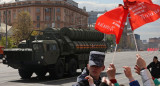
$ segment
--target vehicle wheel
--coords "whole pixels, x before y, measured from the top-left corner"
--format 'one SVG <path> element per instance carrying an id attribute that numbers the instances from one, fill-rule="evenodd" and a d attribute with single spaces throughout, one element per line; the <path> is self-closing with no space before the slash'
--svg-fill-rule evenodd
<path id="1" fill-rule="evenodd" d="M 61 59 L 59 59 L 55 66 L 51 69 L 49 71 L 50 77 L 53 78 L 58 79 L 63 77 L 64 71 L 64 65 Z"/>
<path id="2" fill-rule="evenodd" d="M 76 72 L 77 68 L 77 61 L 75 59 L 71 59 L 69 62 L 69 66 L 68 69 L 69 67 L 68 71 L 69 75 L 74 76 L 77 74 L 77 70 Z"/>
<path id="3" fill-rule="evenodd" d="M 47 72 L 46 70 L 40 70 L 35 72 L 38 77 L 38 78 L 42 78 L 45 77 L 45 76 Z"/>
<path id="4" fill-rule="evenodd" d="M 18 69 L 19 73 L 19 75 L 20 75 L 22 79 L 27 79 L 31 78 L 31 77 L 33 73 L 34 72 L 23 69 Z"/>

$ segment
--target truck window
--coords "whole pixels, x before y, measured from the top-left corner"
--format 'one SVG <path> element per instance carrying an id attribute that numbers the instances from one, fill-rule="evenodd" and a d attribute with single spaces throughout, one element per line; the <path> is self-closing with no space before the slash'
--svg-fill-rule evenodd
<path id="1" fill-rule="evenodd" d="M 52 51 L 56 50 L 56 45 L 51 45 L 50 48 L 51 52 Z"/>
<path id="2" fill-rule="evenodd" d="M 33 49 L 36 51 L 42 51 L 43 49 L 42 45 L 40 44 L 33 44 Z"/>
<path id="3" fill-rule="evenodd" d="M 47 51 L 55 51 L 56 49 L 56 45 L 52 44 L 47 44 Z"/>

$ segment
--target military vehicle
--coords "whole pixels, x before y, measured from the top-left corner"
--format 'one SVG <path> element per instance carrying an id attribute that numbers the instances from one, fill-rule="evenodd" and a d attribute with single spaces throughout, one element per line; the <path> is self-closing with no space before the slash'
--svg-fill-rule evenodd
<path id="1" fill-rule="evenodd" d="M 30 35 L 28 39 L 24 41 L 21 42 L 18 46 L 18 48 L 6 49 L 4 49 L 4 52 L 3 63 L 15 69 L 18 69 L 19 74 L 22 79 L 27 79 L 31 78 L 32 74 L 34 73 L 39 77 L 43 77 L 45 76 L 48 71 L 51 78 L 62 78 L 65 72 L 66 75 L 66 73 L 72 76 L 76 75 L 76 70 L 78 69 L 82 69 L 87 65 L 90 51 L 106 51 L 107 47 L 106 43 L 103 41 L 104 35 L 101 33 L 95 30 L 78 29 L 68 28 L 54 29 L 56 28 L 46 28 L 46 29 L 38 31 L 39 35 L 34 36 Z"/>

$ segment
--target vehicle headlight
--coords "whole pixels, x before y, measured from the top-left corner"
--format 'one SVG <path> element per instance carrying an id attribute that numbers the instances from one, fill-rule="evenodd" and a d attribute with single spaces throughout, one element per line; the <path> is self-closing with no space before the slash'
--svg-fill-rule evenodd
<path id="1" fill-rule="evenodd" d="M 2 58 L 2 60 L 6 60 L 6 58 Z"/>
<path id="2" fill-rule="evenodd" d="M 38 65 L 39 64 L 42 62 L 38 61 Z"/>
<path id="3" fill-rule="evenodd" d="M 44 56 L 41 56 L 41 59 L 44 59 Z"/>

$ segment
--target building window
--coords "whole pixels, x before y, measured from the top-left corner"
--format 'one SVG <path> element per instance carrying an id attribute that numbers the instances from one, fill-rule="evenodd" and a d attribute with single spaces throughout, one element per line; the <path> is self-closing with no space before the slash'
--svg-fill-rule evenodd
<path id="1" fill-rule="evenodd" d="M 57 16 L 57 21 L 60 21 L 60 16 Z"/>
<path id="2" fill-rule="evenodd" d="M 27 8 L 24 8 L 24 11 L 27 12 Z"/>
<path id="3" fill-rule="evenodd" d="M 56 12 L 60 12 L 61 11 L 59 7 L 58 9 L 57 7 Z"/>
<path id="4" fill-rule="evenodd" d="M 11 18 L 9 18 L 8 23 L 11 23 Z"/>
<path id="5" fill-rule="evenodd" d="M 60 28 L 60 24 L 57 24 L 57 28 Z"/>
<path id="6" fill-rule="evenodd" d="M 47 24 L 47 27 L 50 27 L 50 24 Z"/>
<path id="7" fill-rule="evenodd" d="M 38 29 L 40 27 L 40 23 L 38 23 L 37 26 Z"/>
<path id="8" fill-rule="evenodd" d="M 39 13 L 40 12 L 40 8 L 36 8 L 36 12 Z"/>
<path id="9" fill-rule="evenodd" d="M 72 24 L 74 21 L 74 17 L 72 17 Z"/>
<path id="10" fill-rule="evenodd" d="M 14 19 L 16 19 L 16 13 L 14 13 L 13 16 Z"/>
<path id="11" fill-rule="evenodd" d="M 46 16 L 45 20 L 48 21 L 50 20 L 50 16 Z"/>
<path id="12" fill-rule="evenodd" d="M 6 13 L 6 11 L 3 11 L 4 16 Z"/>
<path id="13" fill-rule="evenodd" d="M 53 8 L 53 19 L 55 22 L 55 8 Z"/>
<path id="14" fill-rule="evenodd" d="M 8 11 L 9 14 L 11 14 L 11 11 Z"/>
<path id="15" fill-rule="evenodd" d="M 40 16 L 37 16 L 37 21 L 41 20 L 40 19 Z"/>
<path id="16" fill-rule="evenodd" d="M 21 12 L 21 9 L 18 9 L 18 12 Z"/>
<path id="17" fill-rule="evenodd" d="M 45 8 L 45 12 L 51 12 L 51 8 Z"/>
<path id="18" fill-rule="evenodd" d="M 31 9 L 29 8 L 28 7 L 28 12 L 31 13 Z"/>

